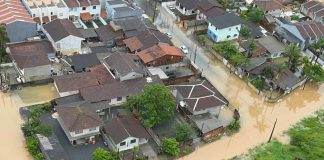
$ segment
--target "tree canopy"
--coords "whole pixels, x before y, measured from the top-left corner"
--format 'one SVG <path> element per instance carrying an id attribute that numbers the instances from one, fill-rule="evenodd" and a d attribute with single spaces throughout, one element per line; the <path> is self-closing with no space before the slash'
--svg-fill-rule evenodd
<path id="1" fill-rule="evenodd" d="M 180 143 L 175 140 L 177 139 L 171 138 L 164 138 L 163 140 L 162 151 L 167 154 L 173 156 L 178 156 L 180 152 L 179 144 Z"/>
<path id="2" fill-rule="evenodd" d="M 251 37 L 252 33 L 250 28 L 245 25 L 242 25 L 239 32 L 240 37 L 245 38 L 243 39 L 247 39 Z"/>
<path id="3" fill-rule="evenodd" d="M 150 128 L 160 124 L 167 120 L 173 116 L 176 105 L 175 101 L 170 90 L 164 86 L 159 84 L 156 84 L 152 85 L 146 85 L 144 88 L 144 92 L 142 95 L 138 96 L 130 96 L 125 106 L 130 109 L 135 113 L 138 113 L 142 124 L 146 127 Z"/>
<path id="4" fill-rule="evenodd" d="M 324 69 L 318 64 L 313 64 L 310 62 L 309 62 L 308 58 L 304 58 L 304 65 L 303 72 L 307 78 L 312 80 L 316 82 L 323 82 L 324 80 Z"/>
<path id="5" fill-rule="evenodd" d="M 182 124 L 177 124 L 173 126 L 173 130 L 174 130 L 176 136 L 176 140 L 180 142 L 188 140 L 192 135 L 194 131 L 191 125 L 187 123 L 180 123 Z"/>
<path id="6" fill-rule="evenodd" d="M 292 44 L 288 46 L 287 47 L 285 50 L 285 57 L 289 58 L 288 59 L 288 63 L 287 61 L 288 67 L 289 69 L 294 72 L 298 69 L 296 68 L 302 64 L 302 60 L 301 57 L 302 57 L 300 48 L 295 44 Z"/>
<path id="7" fill-rule="evenodd" d="M 259 22 L 263 19 L 264 15 L 264 11 L 260 8 L 250 7 L 247 13 L 247 17 L 250 21 L 255 22 Z"/>
<path id="8" fill-rule="evenodd" d="M 115 152 L 110 152 L 102 148 L 97 148 L 92 154 L 92 156 L 93 160 L 118 160 L 119 158 L 118 159 L 118 154 Z"/>

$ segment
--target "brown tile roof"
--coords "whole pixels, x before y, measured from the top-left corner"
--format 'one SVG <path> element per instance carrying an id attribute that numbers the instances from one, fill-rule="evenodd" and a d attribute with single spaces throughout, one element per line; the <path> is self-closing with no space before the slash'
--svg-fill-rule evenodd
<path id="1" fill-rule="evenodd" d="M 132 54 L 124 53 L 116 53 L 109 56 L 104 59 L 104 63 L 111 69 L 115 70 L 122 76 L 124 76 L 128 74 L 128 73 L 135 72 L 142 74 L 146 74 L 145 73 L 142 67 L 135 63 L 131 55 Z"/>
<path id="2" fill-rule="evenodd" d="M 81 73 L 77 73 L 69 75 L 58 76 L 53 78 L 56 85 L 60 93 L 61 92 L 65 92 L 78 90 L 86 87 L 99 85 L 98 80 L 95 74 L 93 73 L 88 72 L 85 72 Z"/>
<path id="3" fill-rule="evenodd" d="M 100 126 L 104 125 L 103 124 L 103 123 L 99 116 L 95 113 L 90 111 L 87 109 L 83 107 L 75 106 L 71 106 L 67 107 L 63 106 L 57 106 L 55 107 L 59 116 L 63 122 L 64 126 L 67 130 L 71 132 L 80 130 L 92 128 Z"/>
<path id="4" fill-rule="evenodd" d="M 112 27 L 109 25 L 104 25 L 102 26 L 101 26 L 95 30 L 98 35 L 100 40 L 106 43 L 106 41 L 114 40 L 123 39 L 123 32 L 119 30 L 120 31 L 114 31 Z"/>
<path id="5" fill-rule="evenodd" d="M 314 39 L 324 37 L 324 24 L 319 22 L 311 21 L 306 21 L 304 22 L 299 22 L 294 24 L 300 33 L 303 37 L 303 38 L 307 40 L 310 39 Z"/>
<path id="6" fill-rule="evenodd" d="M 46 16 L 42 17 L 43 24 L 44 23 L 48 23 L 50 21 L 48 16 Z"/>
<path id="7" fill-rule="evenodd" d="M 321 2 L 315 1 L 309 1 L 301 5 L 303 6 L 307 9 L 308 9 L 319 4 Z"/>
<path id="8" fill-rule="evenodd" d="M 92 6 L 93 5 L 100 5 L 100 1 L 98 0 L 90 0 Z"/>
<path id="9" fill-rule="evenodd" d="M 185 56 L 182 51 L 178 48 L 174 46 L 164 45 L 155 45 L 151 47 L 141 51 L 138 53 L 138 57 L 145 63 L 148 63 L 156 60 L 162 57 L 167 56 L 172 56 L 185 57 Z"/>
<path id="10" fill-rule="evenodd" d="M 81 38 L 83 38 L 79 31 L 77 29 L 71 21 L 67 19 L 57 19 L 55 20 L 50 22 L 44 25 L 44 28 L 49 34 L 55 42 L 56 42 L 66 37 L 72 35 Z"/>
<path id="11" fill-rule="evenodd" d="M 11 43 L 7 44 L 8 49 L 9 47 L 11 57 L 12 57 L 17 64 L 18 68 L 22 69 L 27 68 L 40 66 L 45 65 L 50 65 L 50 62 L 48 58 L 48 53 L 55 53 L 54 49 L 49 41 L 45 40 L 40 41 L 23 42 L 15 43 Z"/>
<path id="12" fill-rule="evenodd" d="M 107 134 L 111 137 L 113 141 L 117 144 L 129 137 L 142 138 L 146 138 L 146 139 L 150 138 L 150 136 L 147 132 L 145 128 L 140 124 L 138 120 L 133 117 L 129 116 L 127 117 L 122 117 L 124 118 L 118 117 L 117 117 L 113 119 L 108 123 L 104 126 L 104 128 Z"/>
<path id="13" fill-rule="evenodd" d="M 80 13 L 80 16 L 83 21 L 88 21 L 92 20 L 92 17 L 89 12 L 83 12 L 85 13 Z"/>
<path id="14" fill-rule="evenodd" d="M 228 103 L 228 102 L 222 95 L 210 82 L 205 79 L 203 80 L 198 82 L 188 83 L 176 85 L 172 85 L 170 86 L 176 88 L 178 92 L 182 95 L 183 99 L 192 110 L 197 111 L 207 109 L 207 108 L 220 106 L 229 104 Z"/>
<path id="15" fill-rule="evenodd" d="M 78 1 L 80 5 L 80 7 L 83 7 L 90 6 L 90 2 L 89 4 L 88 0 L 78 0 Z"/>
<path id="16" fill-rule="evenodd" d="M 105 66 L 103 64 L 99 64 L 99 65 L 94 66 L 90 68 L 90 72 L 95 74 L 96 75 L 98 80 L 101 85 L 109 83 L 113 83 L 117 81 L 112 77 L 112 76 L 107 70 Z"/>
<path id="17" fill-rule="evenodd" d="M 106 9 L 101 9 L 100 16 L 101 17 L 104 19 L 106 19 L 108 15 L 107 14 Z"/>
<path id="18" fill-rule="evenodd" d="M 254 2 L 257 7 L 261 8 L 265 11 L 268 11 L 280 9 L 284 8 L 284 7 L 281 3 L 276 0 L 255 0 Z"/>
<path id="19" fill-rule="evenodd" d="M 64 0 L 64 1 L 69 8 L 79 7 L 79 5 L 77 1 L 78 0 Z"/>
<path id="20" fill-rule="evenodd" d="M 0 1 L 0 24 L 8 24 L 12 23 L 16 21 L 22 21 L 26 22 L 35 23 L 31 17 L 22 3 L 18 0 L 4 0 Z"/>

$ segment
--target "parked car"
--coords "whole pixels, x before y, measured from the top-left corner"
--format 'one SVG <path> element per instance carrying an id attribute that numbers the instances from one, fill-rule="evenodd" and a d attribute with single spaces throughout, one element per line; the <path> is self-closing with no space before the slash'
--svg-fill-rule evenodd
<path id="1" fill-rule="evenodd" d="M 172 34 L 168 32 L 163 33 L 170 39 L 172 38 Z"/>
<path id="2" fill-rule="evenodd" d="M 185 45 L 181 45 L 183 46 L 180 46 L 180 50 L 181 49 L 183 53 L 188 54 L 189 50 L 188 49 Z"/>
<path id="3" fill-rule="evenodd" d="M 168 79 L 172 80 L 176 79 L 176 76 L 174 72 L 169 72 L 171 73 L 167 73 Z"/>

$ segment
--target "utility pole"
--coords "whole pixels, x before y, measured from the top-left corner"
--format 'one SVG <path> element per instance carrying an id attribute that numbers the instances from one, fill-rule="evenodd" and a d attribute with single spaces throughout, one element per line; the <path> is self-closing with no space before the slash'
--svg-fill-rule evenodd
<path id="1" fill-rule="evenodd" d="M 157 6 L 157 2 L 159 1 L 155 0 L 155 3 L 153 17 L 153 22 L 154 24 L 156 14 Z"/>
<path id="2" fill-rule="evenodd" d="M 268 142 L 269 144 L 272 138 L 273 133 L 276 126 L 277 121 L 277 117 L 272 130 L 269 138 Z"/>
<path id="3" fill-rule="evenodd" d="M 195 64 L 197 53 L 197 46 L 196 44 L 194 55 L 194 64 Z"/>

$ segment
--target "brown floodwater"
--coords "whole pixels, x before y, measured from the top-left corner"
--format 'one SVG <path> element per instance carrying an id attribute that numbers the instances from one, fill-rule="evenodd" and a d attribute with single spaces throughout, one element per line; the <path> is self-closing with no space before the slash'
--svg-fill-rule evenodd
<path id="1" fill-rule="evenodd" d="M 276 127 L 274 131 L 274 137 L 278 137 L 278 139 L 286 143 L 289 141 L 289 137 L 283 136 L 283 132 L 303 118 L 310 115 L 317 110 L 324 107 L 324 85 L 320 85 L 308 83 L 306 86 L 305 90 L 298 88 L 290 94 L 286 96 L 277 103 L 268 103 L 264 101 L 264 97 L 258 96 L 256 92 L 251 89 L 246 83 L 233 74 L 229 74 L 229 72 L 224 65 L 217 62 L 210 62 L 208 68 L 210 67 L 214 69 L 204 69 L 204 73 L 208 78 L 229 101 L 232 107 L 238 108 L 241 115 L 241 129 L 238 133 L 230 137 L 223 137 L 219 140 L 202 146 L 191 154 L 180 159 L 191 160 L 210 160 L 227 159 L 248 152 L 248 150 L 260 144 L 268 141 L 275 120 L 278 119 Z"/>
<path id="2" fill-rule="evenodd" d="M 43 102 L 50 100 L 58 96 L 52 84 L 44 85 L 30 87 L 26 87 L 21 90 L 17 91 L 13 91 L 9 93 L 4 93 L 0 92 L 0 124 L 1 128 L 0 136 L 2 139 L 0 145 L 0 160 L 30 160 L 33 158 L 29 154 L 25 148 L 25 141 L 22 133 L 20 129 L 20 126 L 23 122 L 19 114 L 19 108 L 25 106 Z"/>

